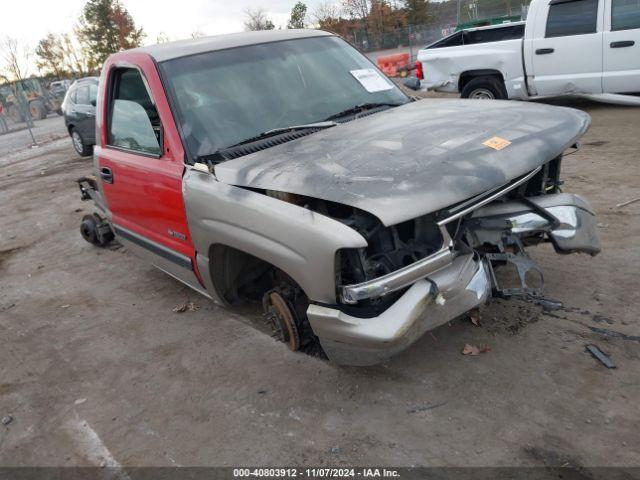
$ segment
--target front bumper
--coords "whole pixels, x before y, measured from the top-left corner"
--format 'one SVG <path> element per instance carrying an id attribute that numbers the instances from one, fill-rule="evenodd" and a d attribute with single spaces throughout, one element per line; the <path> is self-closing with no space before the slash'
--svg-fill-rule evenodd
<path id="1" fill-rule="evenodd" d="M 380 363 L 405 349 L 426 332 L 485 303 L 491 293 L 491 283 L 487 268 L 483 261 L 470 254 L 456 257 L 450 265 L 435 272 L 427 279 L 418 280 L 390 307 L 380 315 L 374 318 L 359 318 L 351 316 L 337 309 L 311 304 L 306 312 L 311 325 L 329 359 L 337 364 L 362 366 Z"/>
<path id="2" fill-rule="evenodd" d="M 346 290 L 355 299 L 374 297 L 411 285 L 398 300 L 379 316 L 372 318 L 360 318 L 349 315 L 338 309 L 314 304 L 308 307 L 307 316 L 329 359 L 339 364 L 364 366 L 380 363 L 406 348 L 427 331 L 437 327 L 485 303 L 491 294 L 493 285 L 487 260 L 472 254 L 459 255 L 443 267 L 441 263 L 445 256 L 436 254 L 431 261 L 426 260 L 387 276 Z M 576 194 L 551 194 L 546 196 L 532 197 L 526 202 L 516 200 L 475 207 L 470 220 L 475 222 L 475 233 L 479 245 L 499 243 L 506 224 L 513 235 L 546 234 L 558 253 L 582 252 L 595 255 L 600 251 L 596 217 L 588 203 Z M 466 209 L 452 218 L 467 214 Z M 438 269 L 424 274 L 425 269 Z M 424 277 L 415 279 L 421 273 Z"/>

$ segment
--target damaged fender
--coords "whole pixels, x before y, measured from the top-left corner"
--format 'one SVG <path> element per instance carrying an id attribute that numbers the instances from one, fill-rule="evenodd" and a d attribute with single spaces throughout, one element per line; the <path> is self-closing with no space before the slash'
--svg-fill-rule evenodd
<path id="1" fill-rule="evenodd" d="M 557 253 L 567 254 L 572 253 L 587 253 L 593 256 L 600 252 L 600 242 L 598 237 L 596 216 L 588 202 L 578 195 L 564 193 L 541 196 L 489 205 L 475 211 L 469 222 L 478 226 L 468 228 L 478 245 L 487 244 L 500 244 L 502 232 L 507 228 L 512 234 L 523 236 L 539 233 L 547 234 Z"/>

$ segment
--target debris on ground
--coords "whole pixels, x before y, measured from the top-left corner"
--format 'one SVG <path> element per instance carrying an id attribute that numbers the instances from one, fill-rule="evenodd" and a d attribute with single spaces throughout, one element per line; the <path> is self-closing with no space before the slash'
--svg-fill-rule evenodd
<path id="1" fill-rule="evenodd" d="M 444 405 L 448 402 L 442 402 L 440 403 L 434 404 L 430 404 L 418 405 L 407 409 L 407 413 L 416 413 L 431 410 Z"/>
<path id="2" fill-rule="evenodd" d="M 87 399 L 85 398 L 79 398 L 74 401 L 75 406 L 76 405 L 80 405 L 86 402 Z"/>
<path id="3" fill-rule="evenodd" d="M 14 419 L 11 415 L 3 416 L 1 421 L 3 425 L 7 425 L 11 423 Z"/>
<path id="4" fill-rule="evenodd" d="M 60 308 L 65 309 L 66 309 L 72 306 L 69 304 L 64 304 L 66 305 L 61 305 Z"/>
<path id="5" fill-rule="evenodd" d="M 332 446 L 334 447 L 331 447 L 329 453 L 333 455 L 338 455 L 342 452 L 341 451 L 340 447 L 336 446 Z"/>
<path id="6" fill-rule="evenodd" d="M 595 314 L 593 315 L 592 316 L 592 320 L 597 323 L 606 323 L 611 325 L 614 324 L 614 321 L 608 317 L 604 315 L 599 314 Z"/>
<path id="7" fill-rule="evenodd" d="M 563 309 L 563 303 L 559 301 L 542 297 L 538 297 L 533 299 L 533 303 L 542 306 L 544 312 L 554 311 Z"/>
<path id="8" fill-rule="evenodd" d="M 268 390 L 264 388 L 260 388 L 262 389 L 257 390 L 257 393 L 260 395 L 266 395 L 268 392 Z"/>
<path id="9" fill-rule="evenodd" d="M 176 306 L 171 310 L 175 313 L 182 313 L 187 311 L 194 312 L 198 310 L 199 310 L 199 306 L 196 305 L 192 302 L 186 302 L 186 303 L 179 305 Z"/>
<path id="10" fill-rule="evenodd" d="M 640 197 L 638 197 L 633 199 L 616 205 L 616 208 L 621 208 L 636 202 L 640 201 Z"/>
<path id="11" fill-rule="evenodd" d="M 487 346 L 481 348 L 477 346 L 469 344 L 465 344 L 464 349 L 463 347 L 462 354 L 465 355 L 469 355 L 474 356 L 478 355 L 482 353 L 490 352 L 491 348 Z"/>
<path id="12" fill-rule="evenodd" d="M 588 352 L 595 358 L 601 362 L 606 368 L 613 369 L 617 367 L 612 361 L 609 356 L 603 353 L 600 348 L 592 344 L 590 344 L 585 347 Z"/>
<path id="13" fill-rule="evenodd" d="M 628 335 L 617 331 L 604 328 L 596 327 L 585 325 L 592 331 L 599 334 L 612 337 L 620 338 L 626 340 L 640 342 L 640 336 L 634 335 Z"/>
<path id="14" fill-rule="evenodd" d="M 0 306 L 0 312 L 4 312 L 7 311 L 12 308 L 16 306 L 16 304 L 15 303 L 12 303 L 8 304 Z"/>
<path id="15" fill-rule="evenodd" d="M 469 319 L 473 325 L 479 327 L 481 326 L 480 321 L 480 313 L 479 309 L 474 309 L 470 311 L 469 311 L 467 315 Z"/>

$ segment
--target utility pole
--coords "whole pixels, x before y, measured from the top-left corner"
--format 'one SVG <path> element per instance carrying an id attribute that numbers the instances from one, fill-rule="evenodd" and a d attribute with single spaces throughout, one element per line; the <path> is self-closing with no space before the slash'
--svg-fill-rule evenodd
<path id="1" fill-rule="evenodd" d="M 457 28 L 460 24 L 460 23 L 461 17 L 460 19 L 461 13 L 461 0 L 457 0 Z"/>

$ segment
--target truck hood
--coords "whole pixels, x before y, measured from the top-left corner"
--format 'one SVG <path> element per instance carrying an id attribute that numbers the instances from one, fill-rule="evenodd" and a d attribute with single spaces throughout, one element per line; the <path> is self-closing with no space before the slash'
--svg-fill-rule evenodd
<path id="1" fill-rule="evenodd" d="M 586 113 L 573 109 L 510 101 L 429 99 L 410 103 L 346 123 L 270 148 L 216 165 L 215 174 L 219 181 L 232 185 L 287 192 L 349 205 L 373 214 L 386 225 L 391 225 L 439 210 L 501 185 L 551 160 L 576 142 L 586 132 L 591 120 Z M 494 136 L 512 142 L 500 150 L 483 145 Z"/>

